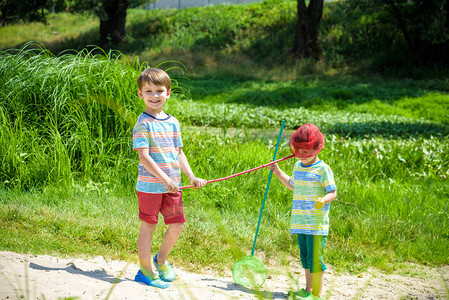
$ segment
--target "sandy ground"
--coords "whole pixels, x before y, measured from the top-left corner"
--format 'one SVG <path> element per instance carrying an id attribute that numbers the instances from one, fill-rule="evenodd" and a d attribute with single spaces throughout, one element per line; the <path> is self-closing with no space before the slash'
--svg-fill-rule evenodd
<path id="1" fill-rule="evenodd" d="M 292 288 L 305 286 L 304 276 L 301 272 L 293 273 L 295 276 L 283 275 L 289 273 L 274 267 L 268 267 L 269 277 L 260 291 L 249 290 L 235 284 L 230 273 L 223 277 L 213 273 L 203 274 L 190 273 L 174 266 L 178 276 L 168 289 L 161 290 L 133 281 L 138 268 L 138 264 L 119 261 L 106 261 L 102 256 L 85 260 L 79 258 L 67 259 L 43 255 L 24 255 L 11 252 L 0 252 L 0 299 L 58 299 L 72 297 L 79 299 L 203 299 L 211 300 L 240 299 L 282 299 L 288 299 L 288 291 Z M 449 265 L 436 269 L 410 265 L 407 273 L 412 275 L 386 274 L 373 270 L 360 274 L 347 274 L 337 273 L 329 269 L 326 273 L 323 299 L 448 299 Z M 291 266 L 299 270 L 298 266 Z"/>

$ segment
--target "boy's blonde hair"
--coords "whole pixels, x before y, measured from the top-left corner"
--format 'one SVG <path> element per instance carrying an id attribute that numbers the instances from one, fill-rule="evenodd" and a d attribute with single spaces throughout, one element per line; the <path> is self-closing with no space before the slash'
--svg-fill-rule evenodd
<path id="1" fill-rule="evenodd" d="M 171 89 L 171 80 L 168 74 L 164 71 L 160 69 L 156 68 L 148 68 L 143 71 L 139 76 L 137 80 L 137 84 L 140 91 L 142 89 L 145 83 L 148 83 L 153 84 L 159 86 L 165 86 L 167 90 L 167 91 Z"/>

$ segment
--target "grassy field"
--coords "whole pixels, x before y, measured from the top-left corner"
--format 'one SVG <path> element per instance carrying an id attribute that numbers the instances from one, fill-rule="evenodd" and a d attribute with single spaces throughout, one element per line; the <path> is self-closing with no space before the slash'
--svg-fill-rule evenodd
<path id="1" fill-rule="evenodd" d="M 181 63 L 167 62 L 161 65 L 174 79 L 175 94 L 168 102 L 167 111 L 179 119 L 183 127 L 184 150 L 197 176 L 209 179 L 219 178 L 267 163 L 273 154 L 276 135 L 283 119 L 289 131 L 283 137 L 278 157 L 290 155 L 287 144 L 288 134 L 306 121 L 318 125 L 326 135 L 326 145 L 320 156 L 335 171 L 339 195 L 331 210 L 331 231 L 326 248 L 326 261 L 339 270 L 358 272 L 372 266 L 388 271 L 398 270 L 403 262 L 411 262 L 436 266 L 449 263 L 447 252 L 449 245 L 449 158 L 449 99 L 447 78 L 408 79 L 366 74 L 362 76 L 341 69 L 304 62 L 274 66 L 252 65 L 245 55 L 231 54 L 232 64 L 226 64 L 223 49 L 207 50 L 200 60 L 188 56 L 193 47 L 182 55 L 184 45 L 176 46 L 176 40 L 171 40 L 172 45 L 147 50 L 134 46 L 139 56 L 128 48 L 123 56 L 118 52 L 103 53 L 97 49 L 72 52 L 57 56 L 32 44 L 27 49 L 0 52 L 0 161 L 0 250 L 61 255 L 103 255 L 109 258 L 136 260 L 138 227 L 137 204 L 134 188 L 137 172 L 137 156 L 131 149 L 132 126 L 143 107 L 137 96 L 135 78 L 147 64 L 139 63 L 154 55 L 157 65 L 169 56 Z M 231 269 L 236 260 L 250 252 L 268 174 L 268 170 L 260 170 L 196 190 L 185 190 L 184 199 L 188 222 L 171 256 L 177 264 L 195 271 L 200 266 L 220 270 Z M 273 178 L 263 217 L 255 254 L 284 263 L 284 259 L 298 255 L 297 243 L 289 233 L 291 193 Z M 59 46 L 51 33 L 40 38 L 47 46 L 62 47 L 89 39 L 91 30 L 75 41 L 67 25 L 76 16 L 60 14 L 50 17 L 50 26 L 58 26 Z M 18 29 L 1 27 L 3 49 L 23 43 L 5 34 Z M 94 28 L 96 20 L 84 15 L 79 16 L 87 28 Z M 152 13 L 131 9 L 130 22 L 139 16 Z M 156 233 L 155 248 L 160 244 L 164 228 L 162 224 Z M 294 163 L 294 159 L 280 163 L 288 174 Z M 185 10 L 184 14 L 189 16 L 201 10 Z M 174 9 L 158 14 L 176 14 Z"/>

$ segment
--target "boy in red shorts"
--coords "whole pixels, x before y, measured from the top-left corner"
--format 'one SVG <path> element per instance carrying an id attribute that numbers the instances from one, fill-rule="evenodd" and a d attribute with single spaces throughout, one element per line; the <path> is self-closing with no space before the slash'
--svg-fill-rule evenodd
<path id="1" fill-rule="evenodd" d="M 173 269 L 166 259 L 177 241 L 186 220 L 183 212 L 182 193 L 179 189 L 181 185 L 181 169 L 189 179 L 191 184 L 201 188 L 207 184 L 206 180 L 195 177 L 190 167 L 182 148 L 182 142 L 179 122 L 176 118 L 164 112 L 163 107 L 171 92 L 171 80 L 168 74 L 162 70 L 154 68 L 150 68 L 143 71 L 137 80 L 139 98 L 145 102 L 145 110 L 139 117 L 133 130 L 133 149 L 139 153 L 139 173 L 136 186 L 139 205 L 139 217 L 142 221 L 138 241 L 138 248 L 140 269 L 135 277 L 136 281 L 160 288 L 168 288 L 167 282 L 173 281 L 176 275 Z M 159 212 L 161 213 L 168 228 L 164 235 L 159 251 L 152 259 L 151 254 L 152 236 L 157 224 Z M 151 264 L 152 260 L 158 273 L 154 273 Z"/>

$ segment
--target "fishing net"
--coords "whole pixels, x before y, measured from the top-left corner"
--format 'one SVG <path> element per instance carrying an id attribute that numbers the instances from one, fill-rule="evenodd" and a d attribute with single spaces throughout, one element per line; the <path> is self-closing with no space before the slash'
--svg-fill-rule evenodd
<path id="1" fill-rule="evenodd" d="M 290 138 L 289 145 L 291 153 L 295 156 L 299 158 L 306 158 L 311 157 L 316 155 L 323 149 L 324 145 L 324 137 L 317 126 L 307 123 L 300 127 L 294 132 Z"/>
<path id="2" fill-rule="evenodd" d="M 234 281 L 238 284 L 251 289 L 260 288 L 264 283 L 266 279 L 267 275 L 267 270 L 263 262 L 258 258 L 253 255 L 249 255 L 242 258 L 235 263 L 232 273 Z"/>

